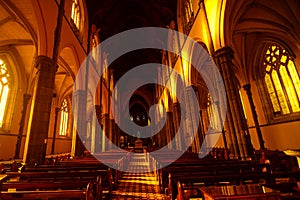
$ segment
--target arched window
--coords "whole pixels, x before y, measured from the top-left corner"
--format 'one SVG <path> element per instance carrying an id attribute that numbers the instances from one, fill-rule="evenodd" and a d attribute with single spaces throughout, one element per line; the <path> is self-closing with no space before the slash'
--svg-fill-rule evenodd
<path id="1" fill-rule="evenodd" d="M 77 29 L 79 30 L 80 26 L 81 15 L 80 12 L 80 6 L 78 0 L 73 0 L 71 14 L 71 18 Z"/>
<path id="2" fill-rule="evenodd" d="M 68 126 L 69 110 L 68 104 L 66 99 L 64 99 L 61 106 L 60 122 L 60 126 L 59 135 L 62 136 L 66 136 L 67 134 Z"/>
<path id="3" fill-rule="evenodd" d="M 267 49 L 264 55 L 263 66 L 265 70 L 264 81 L 270 101 L 272 106 L 274 117 L 281 116 L 293 113 L 300 111 L 300 85 L 299 76 L 294 63 L 293 58 L 289 52 L 285 49 L 278 45 L 272 44 Z"/>
<path id="4" fill-rule="evenodd" d="M 10 76 L 7 69 L 6 64 L 1 58 L 0 61 L 0 128 L 2 128 L 4 123 L 5 116 L 7 107 L 7 103 L 9 95 L 10 87 L 9 85 L 10 81 Z"/>

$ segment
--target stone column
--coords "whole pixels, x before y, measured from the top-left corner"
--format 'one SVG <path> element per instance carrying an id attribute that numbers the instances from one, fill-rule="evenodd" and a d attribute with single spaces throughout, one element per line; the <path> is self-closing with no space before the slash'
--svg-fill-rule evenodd
<path id="1" fill-rule="evenodd" d="M 102 117 L 103 126 L 102 135 L 102 152 L 107 151 L 105 150 L 109 150 L 109 127 L 110 129 L 109 115 L 107 114 L 103 114 Z M 107 137 L 107 139 L 104 138 Z"/>
<path id="2" fill-rule="evenodd" d="M 56 138 L 57 126 L 58 118 L 58 114 L 60 110 L 60 108 L 58 107 L 56 108 L 55 109 L 55 115 L 54 119 L 55 117 L 53 132 L 53 137 L 52 141 L 51 154 L 54 154 L 55 150 L 55 142 Z"/>
<path id="3" fill-rule="evenodd" d="M 251 87 L 250 83 L 243 86 L 247 94 L 248 99 L 250 104 L 252 114 L 255 125 L 256 130 L 261 150 L 265 150 L 266 149 L 264 145 L 264 141 L 262 135 L 262 133 L 260 127 L 256 110 L 252 96 Z"/>
<path id="4" fill-rule="evenodd" d="M 20 149 L 22 141 L 22 139 L 24 128 L 24 124 L 26 116 L 26 112 L 28 107 L 29 99 L 30 101 L 31 95 L 29 94 L 24 94 L 23 97 L 23 108 L 22 110 L 20 123 L 19 130 L 17 138 L 15 153 L 14 159 L 18 159 L 20 154 Z"/>
<path id="5" fill-rule="evenodd" d="M 222 116 L 221 117 L 221 112 L 219 102 L 215 102 L 215 104 L 217 107 L 218 116 L 219 120 L 218 118 L 220 125 L 223 121 Z M 226 136 L 225 128 L 223 126 L 222 131 L 222 136 L 223 138 L 224 148 L 226 148 L 227 150 L 228 146 Z"/>
<path id="6" fill-rule="evenodd" d="M 227 121 L 229 124 L 231 133 L 235 135 L 237 139 L 239 152 L 239 157 L 244 158 L 248 157 L 249 154 L 251 154 L 250 149 L 249 150 L 250 145 L 247 139 L 247 131 L 246 120 L 243 112 L 242 103 L 239 95 L 239 91 L 237 85 L 237 81 L 234 72 L 232 60 L 234 58 L 233 54 L 233 50 L 229 47 L 225 47 L 220 49 L 215 52 L 215 57 L 222 76 L 224 81 L 225 88 L 226 88 L 228 108 L 228 117 Z"/>
<path id="7" fill-rule="evenodd" d="M 45 158 L 46 152 L 48 133 L 51 110 L 51 108 L 55 79 L 55 74 L 57 70 L 57 64 L 50 58 L 46 56 L 38 56 L 35 62 L 35 66 L 38 70 L 36 76 L 34 91 L 31 107 L 30 117 L 29 118 L 27 134 L 25 147 L 24 154 L 23 158 L 25 163 L 43 163 Z"/>
<path id="8" fill-rule="evenodd" d="M 87 128 L 86 111 L 86 107 L 87 95 L 85 90 L 77 90 L 73 92 L 73 108 L 74 122 L 73 129 L 72 146 L 72 150 L 71 154 L 75 156 L 80 156 L 84 154 L 86 138 Z"/>
<path id="9" fill-rule="evenodd" d="M 192 148 L 193 152 L 198 152 L 200 146 L 199 142 L 199 136 L 198 132 L 200 123 L 198 121 L 196 116 L 199 115 L 199 106 L 195 105 L 198 104 L 198 100 L 196 99 L 192 99 L 193 97 L 197 97 L 198 95 L 198 88 L 195 86 L 193 85 L 188 87 L 186 92 L 187 96 L 186 106 L 188 116 L 185 117 L 187 118 L 184 118 L 188 120 L 189 127 L 187 130 L 189 133 L 192 138 L 193 136 Z M 195 96 L 192 95 L 192 93 L 195 93 Z"/>
<path id="10" fill-rule="evenodd" d="M 171 143 L 171 142 L 175 135 L 174 128 L 173 113 L 169 111 L 167 112 L 166 113 L 166 132 L 167 142 L 169 149 L 175 149 L 176 147 L 174 143 Z"/>
<path id="11" fill-rule="evenodd" d="M 101 105 L 95 105 L 95 108 L 96 116 L 93 120 L 93 124 L 92 128 L 93 126 L 94 138 L 94 153 L 100 153 L 101 151 L 101 146 L 102 144 L 101 140 L 102 136 L 101 134 L 101 130 L 96 127 L 99 127 L 95 125 L 99 125 L 100 128 L 101 126 Z"/>
<path id="12" fill-rule="evenodd" d="M 110 119 L 109 122 L 110 120 L 110 127 L 109 134 L 110 138 L 109 138 L 111 142 L 110 145 L 110 149 L 113 149 L 113 145 L 111 144 L 116 144 L 117 139 L 116 136 L 116 130 L 115 132 L 116 128 L 116 124 L 114 119 Z"/>
<path id="13" fill-rule="evenodd" d="M 178 150 L 182 150 L 182 142 L 184 142 L 184 138 L 182 133 L 180 129 L 181 129 L 180 124 L 180 104 L 178 102 L 174 102 L 176 103 L 173 103 L 173 114 L 174 128 L 174 132 L 178 132 L 179 136 L 179 140 L 176 141 L 176 149 Z"/>

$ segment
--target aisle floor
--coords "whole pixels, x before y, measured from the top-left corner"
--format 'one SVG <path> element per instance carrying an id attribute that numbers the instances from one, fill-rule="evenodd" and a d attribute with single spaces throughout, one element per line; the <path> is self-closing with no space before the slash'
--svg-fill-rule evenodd
<path id="1" fill-rule="evenodd" d="M 160 193 L 159 189 L 158 182 L 155 178 L 154 173 L 150 171 L 149 164 L 146 159 L 145 155 L 141 153 L 136 153 L 131 159 L 129 166 L 131 172 L 124 172 L 121 179 L 118 181 L 117 189 L 113 191 L 111 200 L 131 200 L 135 199 L 144 200 L 170 200 L 166 195 Z M 137 171 L 135 172 L 145 171 L 141 173 L 131 173 Z"/>

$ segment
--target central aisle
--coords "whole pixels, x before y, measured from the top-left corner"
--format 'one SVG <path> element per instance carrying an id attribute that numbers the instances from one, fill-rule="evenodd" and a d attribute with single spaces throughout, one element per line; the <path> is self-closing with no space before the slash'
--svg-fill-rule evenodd
<path id="1" fill-rule="evenodd" d="M 134 173 L 124 172 L 121 179 L 119 180 L 117 189 L 113 192 L 112 196 L 112 200 L 140 199 L 161 200 L 167 200 L 169 199 L 166 195 L 160 194 L 159 190 L 158 181 L 156 181 L 155 177 L 153 172 L 149 172 L 149 163 L 147 162 L 146 157 L 143 153 L 136 153 L 131 159 L 129 165 L 130 171 L 148 171 L 143 173 Z"/>

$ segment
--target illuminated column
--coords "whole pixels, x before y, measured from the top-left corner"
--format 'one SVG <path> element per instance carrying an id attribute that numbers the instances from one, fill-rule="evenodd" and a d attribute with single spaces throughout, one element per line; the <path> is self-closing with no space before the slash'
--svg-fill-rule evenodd
<path id="1" fill-rule="evenodd" d="M 173 139 L 175 134 L 174 132 L 174 128 L 173 113 L 171 111 L 167 111 L 169 112 L 166 112 L 166 127 L 167 131 L 166 129 L 167 137 L 167 143 L 169 147 L 169 149 L 174 149 L 176 148 L 175 144 L 171 143 L 172 139 Z"/>
<path id="2" fill-rule="evenodd" d="M 218 100 L 217 102 L 215 102 L 216 107 L 217 105 L 217 116 L 218 114 L 217 118 L 219 118 L 219 123 L 221 124 L 223 121 L 221 114 L 220 106 Z M 222 130 L 222 134 L 224 146 L 225 149 L 229 148 L 228 147 L 226 136 L 225 130 L 223 126 Z"/>
<path id="3" fill-rule="evenodd" d="M 199 124 L 196 119 L 198 119 L 196 117 L 198 114 L 199 110 L 195 103 L 198 103 L 197 99 L 191 99 L 195 96 L 191 94 L 194 93 L 195 93 L 196 98 L 198 96 L 197 94 L 198 90 L 196 86 L 192 85 L 193 86 L 188 86 L 186 90 L 187 98 L 186 107 L 187 105 L 187 113 L 190 115 L 186 116 L 186 117 L 188 124 L 188 133 L 190 134 L 189 137 L 194 138 L 192 144 L 192 151 L 194 152 L 198 152 L 198 147 L 200 147 L 199 140 L 198 132 Z M 193 131 L 196 130 L 196 132 Z M 197 124 L 198 123 L 198 127 Z"/>
<path id="4" fill-rule="evenodd" d="M 97 125 L 101 126 L 100 125 L 101 119 L 101 106 L 99 105 L 95 105 L 95 107 L 96 117 L 94 117 L 93 122 L 92 130 L 94 137 L 93 146 L 94 144 L 94 153 L 98 153 L 101 152 L 101 143 L 102 145 L 101 138 L 101 132 Z"/>
<path id="5" fill-rule="evenodd" d="M 180 129 L 183 127 L 179 127 L 180 123 L 180 105 L 178 102 L 174 102 L 176 103 L 173 103 L 173 112 L 174 128 L 174 135 L 177 131 L 180 136 L 179 140 L 176 141 L 176 149 L 178 150 L 182 150 L 182 142 L 184 142 L 184 138 L 182 133 Z"/>
<path id="6" fill-rule="evenodd" d="M 57 64 L 51 58 L 44 56 L 38 56 L 35 62 L 35 66 L 37 69 L 36 79 L 31 107 L 30 118 L 29 118 L 27 134 L 25 147 L 24 154 L 23 158 L 25 163 L 43 163 L 46 153 L 47 142 L 49 125 L 54 86 L 55 78 L 55 74 L 57 70 Z"/>
<path id="7" fill-rule="evenodd" d="M 51 154 L 54 154 L 55 150 L 55 146 L 56 134 L 57 126 L 58 118 L 58 114 L 61 108 L 57 107 L 56 109 L 55 107 L 55 115 L 54 119 L 55 117 L 54 121 L 55 120 L 54 122 L 53 135 L 52 145 L 51 150 Z"/>
<path id="8" fill-rule="evenodd" d="M 80 156 L 84 154 L 86 138 L 87 127 L 86 114 L 86 106 L 87 96 L 86 91 L 82 90 L 77 90 L 73 92 L 73 102 L 72 107 L 73 105 L 74 121 L 73 131 L 72 144 L 71 155 L 78 156 Z"/>
<path id="9" fill-rule="evenodd" d="M 107 151 L 105 150 L 109 150 L 109 141 L 106 139 L 105 138 L 106 136 L 109 140 L 109 123 L 110 125 L 109 119 L 109 115 L 107 114 L 103 114 L 102 117 L 103 126 L 102 135 L 102 152 Z"/>
<path id="10" fill-rule="evenodd" d="M 113 119 L 111 119 L 112 115 L 111 108 L 115 105 L 111 105 L 111 96 L 113 88 L 114 83 L 113 76 L 113 70 L 109 69 L 111 70 L 108 70 L 108 97 L 107 95 L 108 103 L 108 122 L 107 136 L 109 141 L 107 145 L 107 150 L 111 150 L 112 149 L 113 137 Z"/>
<path id="11" fill-rule="evenodd" d="M 111 137 L 111 141 L 113 144 L 117 144 L 117 137 L 116 128 L 116 124 L 114 119 L 110 119 L 110 125 Z M 113 148 L 112 144 L 110 148 L 113 149 Z"/>
<path id="12" fill-rule="evenodd" d="M 239 91 L 237 87 L 237 83 L 236 78 L 234 72 L 232 60 L 234 56 L 233 55 L 233 50 L 229 47 L 225 47 L 216 51 L 215 54 L 217 64 L 221 72 L 224 82 L 226 90 L 227 96 L 228 109 L 227 118 L 230 128 L 231 134 L 235 134 L 238 144 L 239 153 L 238 157 L 245 158 L 250 154 L 251 154 L 249 141 L 247 139 L 247 130 L 245 117 L 243 112 L 242 103 L 239 95 Z"/>
<path id="13" fill-rule="evenodd" d="M 232 154 L 236 156 L 240 156 L 240 151 L 237 136 L 235 132 L 235 130 L 232 117 L 231 111 L 229 110 L 229 106 L 227 101 L 227 106 L 228 106 L 227 110 L 227 114 L 225 118 L 224 125 L 225 134 L 227 134 L 228 141 L 228 145 L 230 150 Z"/>
<path id="14" fill-rule="evenodd" d="M 204 130 L 202 116 L 202 112 L 200 106 L 201 108 L 200 101 L 199 89 L 198 87 L 193 85 L 192 87 L 195 92 L 196 95 L 198 99 L 197 98 L 198 107 L 193 111 L 194 115 L 193 114 L 194 119 L 193 120 L 196 124 L 195 123 L 195 127 L 197 123 L 196 120 L 196 115 L 198 115 L 199 116 L 198 127 L 196 127 L 197 132 L 196 135 L 195 139 L 196 141 L 196 146 L 197 152 L 199 152 L 202 144 L 204 140 Z"/>
<path id="15" fill-rule="evenodd" d="M 255 127 L 257 132 L 258 140 L 259 138 L 260 148 L 261 150 L 265 150 L 264 141 L 262 135 L 262 133 L 260 127 L 256 110 L 252 96 L 251 87 L 250 83 L 243 86 L 243 87 L 245 90 L 247 94 L 250 105 L 253 118 L 255 125 Z"/>
<path id="16" fill-rule="evenodd" d="M 24 128 L 24 124 L 26 116 L 26 112 L 28 107 L 29 99 L 30 101 L 31 95 L 29 94 L 24 94 L 23 97 L 23 108 L 22 110 L 20 123 L 19 130 L 17 138 L 15 153 L 15 157 L 13 158 L 18 159 L 20 154 L 20 149 L 22 141 L 22 139 Z"/>

